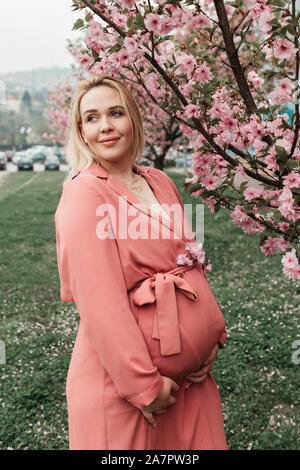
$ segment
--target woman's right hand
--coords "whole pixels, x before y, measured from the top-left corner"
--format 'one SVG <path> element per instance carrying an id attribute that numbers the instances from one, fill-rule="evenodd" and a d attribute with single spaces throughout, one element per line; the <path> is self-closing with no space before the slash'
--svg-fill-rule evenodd
<path id="1" fill-rule="evenodd" d="M 149 405 L 142 408 L 141 411 L 145 417 L 151 425 L 156 426 L 156 422 L 154 418 L 153 414 L 162 414 L 166 413 L 168 407 L 176 403 L 176 400 L 171 394 L 172 391 L 177 391 L 179 388 L 178 384 L 170 378 L 162 375 L 163 379 L 163 384 L 162 388 L 160 392 L 154 401 Z"/>

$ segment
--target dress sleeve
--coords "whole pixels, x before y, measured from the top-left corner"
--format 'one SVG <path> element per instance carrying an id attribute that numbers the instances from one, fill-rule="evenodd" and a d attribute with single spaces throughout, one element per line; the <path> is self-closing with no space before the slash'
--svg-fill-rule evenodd
<path id="1" fill-rule="evenodd" d="M 81 181 L 72 182 L 63 192 L 60 203 L 55 214 L 58 265 L 60 278 L 62 284 L 61 299 L 65 301 L 74 300 L 91 344 L 97 353 L 100 361 L 110 376 L 120 396 L 138 408 L 149 405 L 158 395 L 164 382 L 157 368 L 153 364 L 141 331 L 130 308 L 126 284 L 117 245 L 116 238 L 99 238 L 97 209 L 103 200 L 99 189 L 82 178 Z"/>

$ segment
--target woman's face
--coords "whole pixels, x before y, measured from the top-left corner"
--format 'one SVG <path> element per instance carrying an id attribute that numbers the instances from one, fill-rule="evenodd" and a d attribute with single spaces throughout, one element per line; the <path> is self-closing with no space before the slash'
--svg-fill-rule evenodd
<path id="1" fill-rule="evenodd" d="M 81 100 L 80 107 L 80 111 L 82 122 L 80 126 L 82 137 L 98 160 L 104 163 L 108 163 L 132 162 L 131 144 L 132 146 L 131 127 L 130 122 L 121 104 L 118 92 L 114 89 L 107 86 L 97 86 L 85 93 Z M 106 145 L 101 140 L 111 138 L 116 137 L 119 139 Z"/>

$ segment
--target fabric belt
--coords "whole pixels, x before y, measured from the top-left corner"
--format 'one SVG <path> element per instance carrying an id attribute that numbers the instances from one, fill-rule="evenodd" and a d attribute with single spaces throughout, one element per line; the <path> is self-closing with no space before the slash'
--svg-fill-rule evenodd
<path id="1" fill-rule="evenodd" d="M 134 292 L 133 299 L 134 304 L 141 306 L 150 303 L 156 303 L 156 307 L 153 322 L 152 339 L 160 339 L 160 349 L 161 355 L 166 356 L 181 353 L 181 347 L 179 325 L 175 287 L 181 291 L 185 296 L 193 301 L 197 299 L 197 294 L 190 284 L 183 277 L 183 273 L 189 270 L 197 268 L 197 264 L 191 266 L 187 265 L 180 266 L 168 272 L 162 273 L 158 273 L 137 283 L 138 289 Z"/>

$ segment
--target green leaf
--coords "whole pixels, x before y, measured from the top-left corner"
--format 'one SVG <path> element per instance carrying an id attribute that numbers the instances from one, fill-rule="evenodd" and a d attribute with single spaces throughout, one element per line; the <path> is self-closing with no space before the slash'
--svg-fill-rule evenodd
<path id="1" fill-rule="evenodd" d="M 280 7 L 284 7 L 286 2 L 285 2 L 282 0 L 272 0 L 270 3 L 276 6 Z"/>
<path id="2" fill-rule="evenodd" d="M 279 157 L 279 162 L 286 162 L 288 158 L 288 154 L 284 147 L 279 146 L 276 146 L 275 144 L 275 149 L 277 154 Z"/>
<path id="3" fill-rule="evenodd" d="M 84 20 L 82 19 L 78 19 L 74 24 L 72 30 L 76 30 L 84 27 Z"/>
<path id="4" fill-rule="evenodd" d="M 141 14 L 139 13 L 138 13 L 135 18 L 135 27 L 136 29 L 143 28 L 144 26 L 144 20 Z"/>
<path id="5" fill-rule="evenodd" d="M 131 29 L 132 23 L 133 25 L 134 17 L 132 16 L 130 16 L 127 21 L 127 25 L 129 29 Z"/>
<path id="6" fill-rule="evenodd" d="M 270 110 L 268 109 L 270 108 L 266 108 L 260 107 L 261 108 L 257 108 L 255 112 L 258 114 L 268 114 Z"/>
<path id="7" fill-rule="evenodd" d="M 249 182 L 245 181 L 241 183 L 239 187 L 240 190 L 244 191 L 248 185 L 248 183 Z"/>
<path id="8" fill-rule="evenodd" d="M 298 167 L 299 165 L 299 163 L 295 160 L 288 160 L 287 163 L 288 168 L 293 169 Z"/>
<path id="9" fill-rule="evenodd" d="M 121 46 L 118 44 L 116 44 L 108 49 L 110 50 L 108 51 L 112 52 L 116 52 L 121 49 Z"/>
<path id="10" fill-rule="evenodd" d="M 216 213 L 220 210 L 221 206 L 221 205 L 220 201 L 217 201 L 215 205 L 214 212 Z"/>
<path id="11" fill-rule="evenodd" d="M 260 237 L 259 246 L 262 246 L 266 240 L 268 236 L 267 235 L 263 235 Z"/>
<path id="12" fill-rule="evenodd" d="M 201 183 L 191 183 L 193 184 L 188 184 L 186 188 L 187 191 L 189 192 L 193 192 L 199 190 L 197 189 L 202 189 L 202 187 Z"/>

